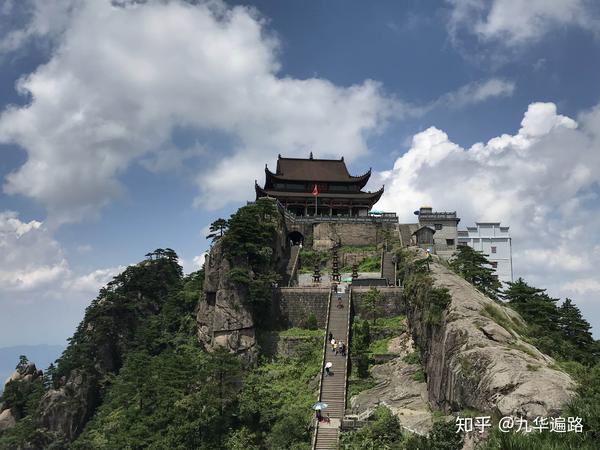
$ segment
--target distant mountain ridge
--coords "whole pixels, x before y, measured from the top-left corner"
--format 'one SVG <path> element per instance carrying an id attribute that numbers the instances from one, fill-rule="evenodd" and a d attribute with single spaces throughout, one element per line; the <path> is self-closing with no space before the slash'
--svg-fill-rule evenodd
<path id="1" fill-rule="evenodd" d="M 38 345 L 24 345 L 5 347 L 0 347 L 0 393 L 4 388 L 4 381 L 11 375 L 19 361 L 19 355 L 25 355 L 31 362 L 35 363 L 37 368 L 45 371 L 46 368 L 60 356 L 65 347 L 64 345 L 40 344 Z"/>

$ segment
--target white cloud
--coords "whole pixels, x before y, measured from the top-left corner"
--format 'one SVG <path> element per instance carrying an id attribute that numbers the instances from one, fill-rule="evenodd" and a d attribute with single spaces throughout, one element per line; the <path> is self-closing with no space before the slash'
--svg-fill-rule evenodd
<path id="1" fill-rule="evenodd" d="M 183 269 L 184 273 L 187 274 L 201 269 L 205 261 L 207 253 L 205 252 L 201 254 L 193 257 L 191 261 L 181 258 L 180 257 L 179 262 Z"/>
<path id="2" fill-rule="evenodd" d="M 596 294 L 596 295 L 600 293 L 600 280 L 593 278 L 584 278 L 580 279 L 577 279 L 569 283 L 565 283 L 562 287 L 563 290 L 569 292 L 573 292 L 577 294 L 585 294 L 592 293 Z"/>
<path id="3" fill-rule="evenodd" d="M 98 269 L 86 274 L 68 279 L 63 282 L 63 288 L 69 290 L 87 293 L 94 295 L 98 292 L 100 288 L 106 285 L 115 276 L 127 267 L 123 266 L 111 267 L 113 268 Z"/>
<path id="4" fill-rule="evenodd" d="M 22 194 L 37 200 L 48 208 L 50 222 L 73 222 L 92 215 L 124 190 L 118 176 L 137 160 L 153 171 L 180 166 L 182 155 L 156 156 L 163 150 L 173 148 L 172 133 L 179 127 L 201 132 L 214 131 L 229 136 L 234 144 L 230 149 L 213 152 L 204 159 L 197 181 L 200 190 L 197 203 L 216 209 L 229 201 L 245 200 L 252 187 L 251 180 L 260 174 L 265 161 L 270 160 L 279 152 L 294 155 L 306 154 L 311 150 L 324 157 L 336 155 L 342 148 L 348 159 L 367 152 L 366 137 L 377 132 L 391 112 L 395 102 L 384 97 L 379 84 L 369 80 L 355 86 L 341 87 L 319 78 L 299 79 L 279 75 L 278 41 L 267 33 L 263 20 L 253 9 L 242 7 L 230 8 L 217 1 L 192 5 L 182 1 L 131 3 L 119 7 L 105 0 L 92 2 L 70 2 L 66 23 L 53 29 L 57 44 L 49 61 L 21 80 L 17 86 L 20 92 L 32 98 L 27 106 L 7 108 L 0 118 L 0 142 L 18 144 L 26 150 L 28 158 L 25 164 L 7 176 L 4 188 L 8 194 Z M 26 36 L 42 34 L 45 29 L 35 18 L 23 31 Z M 46 1 L 33 2 L 37 9 Z"/>
<path id="5" fill-rule="evenodd" d="M 67 260 L 63 249 L 42 222 L 34 220 L 27 222 L 21 221 L 16 213 L 12 211 L 2 211 L 0 215 L 0 302 L 5 297 L 11 297 L 16 293 L 30 297 L 45 296 L 46 291 L 52 292 L 56 295 L 61 295 L 66 291 L 83 293 L 87 296 L 96 294 L 99 288 L 105 284 L 124 267 L 95 270 L 88 274 L 77 274 L 72 271 Z"/>
<path id="6" fill-rule="evenodd" d="M 512 47 L 539 40 L 552 30 L 569 26 L 576 26 L 597 33 L 600 29 L 600 25 L 597 6 L 590 0 L 495 0 L 491 1 L 481 0 L 447 0 L 451 7 L 448 24 L 451 35 L 455 39 L 463 29 L 473 34 L 483 41 L 494 41 L 506 46 Z"/>
<path id="7" fill-rule="evenodd" d="M 472 83 L 423 106 L 412 106 L 386 96 L 377 82 L 370 80 L 344 88 L 321 78 L 297 79 L 279 74 L 279 42 L 265 29 L 265 22 L 252 8 L 230 7 L 216 0 L 193 5 L 179 0 L 115 5 L 108 0 L 86 2 L 62 0 L 55 9 L 63 12 L 61 21 L 44 22 L 45 3 L 41 0 L 31 0 L 31 21 L 22 30 L 24 37 L 8 47 L 15 48 L 34 36 L 49 36 L 56 44 L 49 61 L 18 82 L 18 91 L 32 99 L 26 106 L 7 108 L 0 117 L 0 142 L 19 144 L 27 153 L 27 162 L 6 177 L 4 189 L 7 194 L 21 194 L 39 201 L 48 209 L 50 223 L 74 222 L 97 215 L 99 210 L 124 192 L 120 177 L 129 166 L 139 163 L 151 172 L 178 170 L 191 164 L 199 165 L 195 179 L 199 192 L 194 204 L 216 210 L 229 202 L 246 200 L 252 189 L 252 179 L 261 177 L 263 164 L 281 153 L 292 156 L 307 155 L 310 150 L 320 157 L 338 157 L 341 150 L 348 161 L 367 152 L 366 138 L 380 131 L 390 117 L 422 115 L 436 107 L 458 107 L 512 94 L 514 83 L 495 78 Z M 188 148 L 178 148 L 172 136 L 181 128 L 198 135 L 196 143 Z M 205 137 L 208 132 L 225 136 L 230 144 L 218 146 Z"/>
<path id="8" fill-rule="evenodd" d="M 600 264 L 600 236 L 596 231 L 600 226 L 600 152 L 600 105 L 580 116 L 577 122 L 558 113 L 553 103 L 532 103 L 525 114 L 519 131 L 513 135 L 505 134 L 465 149 L 450 140 L 446 133 L 434 127 L 414 135 L 410 149 L 395 161 L 393 169 L 379 174 L 376 181 L 385 183 L 386 191 L 377 208 L 397 211 L 403 221 L 414 221 L 413 211 L 423 204 L 429 204 L 439 210 L 458 210 L 463 227 L 476 221 L 499 221 L 510 226 L 513 239 L 515 274 L 558 295 L 567 287 L 577 293 L 591 293 L 595 284 L 578 285 L 576 280 L 596 277 L 595 269 Z M 600 315 L 600 304 L 585 297 L 589 318 Z"/>
<path id="9" fill-rule="evenodd" d="M 497 78 L 492 78 L 487 80 L 468 84 L 453 92 L 443 95 L 435 104 L 441 103 L 457 108 L 466 106 L 472 104 L 480 103 L 492 98 L 499 97 L 504 97 L 512 95 L 516 86 L 514 82 Z"/>
<path id="10" fill-rule="evenodd" d="M 28 42 L 32 40 L 41 38 L 54 40 L 57 39 L 66 26 L 69 18 L 69 11 L 78 2 L 75 0 L 54 0 L 50 1 L 20 0 L 16 2 L 10 0 L 4 2 L 1 7 L 0 14 L 8 16 L 15 14 L 17 3 L 20 12 L 28 16 L 27 24 L 23 28 L 10 29 L 0 32 L 0 54 L 14 51 L 21 47 Z"/>

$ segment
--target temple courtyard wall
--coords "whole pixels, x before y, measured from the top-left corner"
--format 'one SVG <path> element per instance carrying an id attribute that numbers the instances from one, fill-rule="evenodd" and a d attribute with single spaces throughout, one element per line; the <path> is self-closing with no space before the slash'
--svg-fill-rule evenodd
<path id="1" fill-rule="evenodd" d="M 324 288 L 300 287 L 298 288 L 283 288 L 279 289 L 279 294 L 275 301 L 275 315 L 283 326 L 288 327 L 300 327 L 304 326 L 310 314 L 313 313 L 317 319 L 317 323 L 320 328 L 325 328 L 330 289 L 327 287 Z"/>
<path id="2" fill-rule="evenodd" d="M 275 314 L 277 318 L 279 327 L 304 327 L 310 314 L 314 314 L 319 328 L 325 328 L 326 324 L 327 312 L 330 291 L 329 287 L 294 287 L 292 288 L 280 288 L 274 302 Z M 388 317 L 406 314 L 406 304 L 401 287 L 377 287 L 382 296 L 382 301 L 378 305 L 376 313 L 378 317 Z M 354 287 L 352 291 L 352 302 L 354 314 L 364 317 L 370 317 L 364 306 L 364 295 L 369 291 L 369 287 Z"/>
<path id="3" fill-rule="evenodd" d="M 388 317 L 406 314 L 406 302 L 403 295 L 402 288 L 398 287 L 377 287 L 377 290 L 382 294 L 382 301 L 377 304 L 377 317 Z M 364 295 L 369 291 L 369 287 L 352 287 L 352 302 L 354 310 L 354 314 L 363 317 L 370 317 L 364 307 Z"/>
<path id="4" fill-rule="evenodd" d="M 326 250 L 331 248 L 334 243 L 341 242 L 342 245 L 355 246 L 363 246 L 376 245 L 382 242 L 384 237 L 384 230 L 394 228 L 394 223 L 370 222 L 357 223 L 349 222 L 344 222 L 296 223 L 286 221 L 288 233 L 297 232 L 301 233 L 304 238 L 305 245 L 310 246 L 316 250 Z"/>

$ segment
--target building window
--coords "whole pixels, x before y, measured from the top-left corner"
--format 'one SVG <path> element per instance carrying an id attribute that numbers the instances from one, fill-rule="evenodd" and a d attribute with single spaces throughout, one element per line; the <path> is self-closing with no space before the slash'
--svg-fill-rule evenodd
<path id="1" fill-rule="evenodd" d="M 491 246 L 491 253 L 496 253 L 497 251 L 497 247 L 495 246 Z"/>
<path id="2" fill-rule="evenodd" d="M 446 239 L 446 245 L 449 246 L 454 246 L 454 239 Z"/>
<path id="3" fill-rule="evenodd" d="M 434 224 L 435 230 L 442 230 L 443 226 L 442 224 Z"/>
<path id="4" fill-rule="evenodd" d="M 490 263 L 492 268 L 496 269 L 498 265 L 498 263 L 496 262 L 492 262 Z"/>

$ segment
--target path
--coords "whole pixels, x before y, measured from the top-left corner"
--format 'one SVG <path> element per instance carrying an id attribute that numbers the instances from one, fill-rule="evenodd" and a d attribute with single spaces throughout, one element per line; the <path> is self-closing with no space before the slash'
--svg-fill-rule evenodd
<path id="1" fill-rule="evenodd" d="M 386 278 L 388 280 L 388 284 L 395 285 L 396 281 L 395 276 L 395 266 L 393 260 L 394 253 L 390 252 L 384 252 L 383 255 L 381 275 L 382 275 L 382 278 Z"/>
<path id="2" fill-rule="evenodd" d="M 328 377 L 323 371 L 321 383 L 320 401 L 327 403 L 328 407 L 324 411 L 330 418 L 330 424 L 320 423 L 315 431 L 316 435 L 314 449 L 330 449 L 337 448 L 339 429 L 345 410 L 345 404 L 348 358 L 339 354 L 335 355 L 331 350 L 331 346 L 328 342 L 324 363 L 331 362 L 333 375 Z M 337 308 L 337 294 L 332 294 L 327 327 L 327 336 L 331 332 L 337 341 L 343 341 L 348 348 L 349 304 L 350 293 L 346 291 L 341 294 L 343 308 Z"/>

